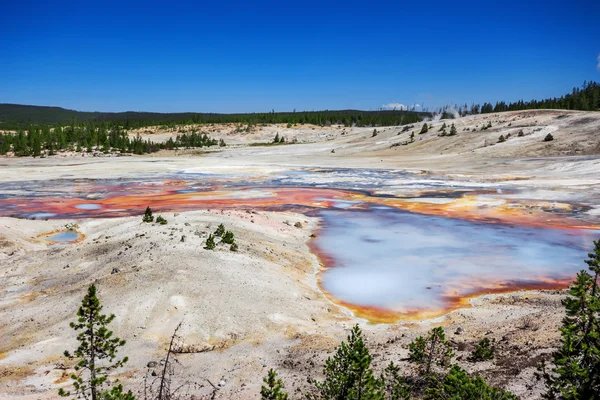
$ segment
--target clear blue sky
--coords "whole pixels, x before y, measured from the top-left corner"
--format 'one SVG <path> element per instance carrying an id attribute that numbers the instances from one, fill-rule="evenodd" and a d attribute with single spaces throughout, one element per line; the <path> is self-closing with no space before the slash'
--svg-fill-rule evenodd
<path id="1" fill-rule="evenodd" d="M 585 80 L 600 80 L 600 0 L 461 2 L 414 1 L 410 2 L 348 1 L 210 1 L 178 2 L 54 1 L 0 0 L 0 103 L 52 105 L 87 111 L 179 111 L 236 112 L 332 109 L 376 109 L 388 103 L 421 104 L 431 108 L 442 104 L 527 99 L 562 95 Z"/>

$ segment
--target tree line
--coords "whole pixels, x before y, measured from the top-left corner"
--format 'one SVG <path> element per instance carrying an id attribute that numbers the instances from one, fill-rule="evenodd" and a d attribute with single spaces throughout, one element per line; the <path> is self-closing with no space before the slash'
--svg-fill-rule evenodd
<path id="1" fill-rule="evenodd" d="M 387 126 L 407 124 L 421 121 L 424 117 L 431 116 L 427 113 L 402 110 L 385 110 L 371 111 L 349 110 L 300 111 L 284 112 L 242 113 L 223 114 L 217 113 L 160 113 L 138 112 L 111 113 L 83 112 L 55 107 L 48 107 L 6 104 L 0 104 L 0 129 L 10 130 L 23 129 L 30 125 L 60 124 L 68 124 L 75 121 L 97 124 L 104 122 L 118 125 L 127 130 L 151 126 L 175 127 L 181 125 L 213 124 L 230 123 L 254 125 L 267 124 L 310 124 L 324 126 L 332 124 L 338 124 L 348 126 Z"/>
<path id="2" fill-rule="evenodd" d="M 560 97 L 549 98 L 540 100 L 533 100 L 527 101 L 521 100 L 514 102 L 497 101 L 494 105 L 490 102 L 485 102 L 482 104 L 473 104 L 469 106 L 465 104 L 461 106 L 455 105 L 442 108 L 439 112 L 443 114 L 442 119 L 454 117 L 449 110 L 455 110 L 460 116 L 522 110 L 535 109 L 562 109 L 571 110 L 594 111 L 600 110 L 600 84 L 593 81 L 585 81 L 581 87 L 574 87 L 571 92 Z"/>

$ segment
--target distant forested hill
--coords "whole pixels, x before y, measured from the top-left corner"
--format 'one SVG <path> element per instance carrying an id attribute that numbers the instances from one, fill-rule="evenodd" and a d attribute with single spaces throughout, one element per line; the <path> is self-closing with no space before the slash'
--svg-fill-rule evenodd
<path id="1" fill-rule="evenodd" d="M 101 112 L 84 112 L 55 107 L 11 104 L 0 104 L 0 128 L 9 129 L 25 128 L 29 125 L 60 124 L 66 124 L 86 122 L 99 123 L 103 122 L 118 123 L 126 128 L 132 128 L 155 125 L 168 125 L 186 123 L 224 123 L 228 122 L 249 124 L 272 123 L 306 123 L 319 125 L 338 124 L 365 126 L 400 125 L 420 121 L 430 113 L 392 110 L 370 111 L 349 110 L 333 111 L 273 112 L 265 113 L 227 114 L 205 113 L 176 113 L 126 112 L 111 113 Z"/>

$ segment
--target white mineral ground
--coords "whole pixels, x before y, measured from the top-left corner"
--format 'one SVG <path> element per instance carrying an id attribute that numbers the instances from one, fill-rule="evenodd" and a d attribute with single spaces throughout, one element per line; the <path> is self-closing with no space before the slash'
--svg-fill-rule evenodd
<path id="1" fill-rule="evenodd" d="M 533 377 L 536 363 L 557 345 L 564 291 L 534 291 L 482 296 L 472 301 L 473 307 L 453 311 L 436 320 L 413 324 L 373 325 L 352 316 L 351 312 L 330 302 L 317 287 L 318 258 L 309 252 L 308 241 L 319 220 L 298 213 L 225 210 L 164 213 L 170 224 L 163 226 L 142 224 L 138 215 L 124 218 L 38 221 L 0 217 L 0 397 L 26 399 L 57 398 L 56 389 L 69 383 L 64 368 L 71 365 L 61 353 L 76 346 L 75 334 L 69 326 L 88 285 L 96 282 L 105 312 L 117 315 L 112 327 L 116 335 L 128 340 L 121 352 L 131 359 L 118 375 L 128 389 L 139 390 L 149 362 L 160 360 L 174 327 L 183 320 L 182 336 L 184 344 L 195 348 L 198 352 L 179 355 L 178 380 L 198 383 L 192 391 L 201 397 L 214 391 L 209 381 L 218 387 L 216 398 L 229 399 L 257 398 L 263 376 L 271 366 L 279 371 L 290 393 L 305 389 L 307 377 L 319 377 L 327 353 L 344 338 L 353 323 L 362 325 L 378 369 L 391 360 L 405 366 L 408 342 L 436 324 L 443 324 L 458 349 L 457 354 L 468 371 L 477 371 L 491 382 L 510 389 L 523 398 L 539 398 L 542 387 Z M 137 177 L 180 171 L 259 175 L 301 167 L 387 168 L 436 175 L 450 184 L 475 182 L 493 187 L 499 183 L 520 189 L 519 198 L 582 202 L 591 206 L 584 218 L 600 224 L 600 113 L 552 110 L 513 112 L 434 122 L 428 134 L 419 135 L 421 124 L 401 134 L 402 127 L 377 128 L 378 136 L 372 137 L 373 128 L 257 126 L 251 132 L 235 133 L 234 125 L 210 127 L 212 136 L 228 142 L 226 149 L 168 151 L 146 156 L 118 157 L 90 157 L 65 153 L 42 159 L 0 158 L 0 182 L 56 179 Z M 86 238 L 79 243 L 51 248 L 38 235 L 72 222 L 78 223 Z M 234 253 L 219 245 L 215 252 L 201 249 L 206 236 L 221 222 L 235 232 L 241 251 Z M 496 361 L 471 364 L 465 360 L 475 343 L 486 334 L 499 342 Z M 272 147 L 248 146 L 251 142 L 269 142 L 276 132 L 299 144 Z M 142 135 L 153 140 L 166 140 L 177 133 L 145 128 Z M 442 122 L 457 124 L 458 136 L 437 137 Z M 411 131 L 416 131 L 415 143 L 390 147 L 408 140 Z M 504 143 L 496 143 L 500 134 L 512 136 Z M 493 127 L 482 132 L 480 128 L 492 120 Z M 553 142 L 542 141 L 549 132 L 555 137 Z M 465 333 L 453 335 L 458 326 Z"/>

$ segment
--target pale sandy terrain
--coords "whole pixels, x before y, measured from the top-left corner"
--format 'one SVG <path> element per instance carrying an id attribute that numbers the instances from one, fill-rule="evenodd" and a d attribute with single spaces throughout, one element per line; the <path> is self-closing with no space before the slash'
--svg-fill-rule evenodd
<path id="1" fill-rule="evenodd" d="M 139 216 L 125 218 L 39 221 L 0 217 L 0 398 L 37 399 L 55 398 L 58 387 L 65 384 L 63 351 L 75 347 L 75 334 L 68 326 L 89 283 L 96 283 L 106 312 L 115 314 L 114 332 L 128 341 L 124 351 L 131 359 L 120 375 L 128 387 L 138 390 L 148 362 L 159 360 L 174 326 L 183 320 L 183 343 L 195 346 L 202 352 L 180 355 L 181 379 L 196 382 L 195 394 L 209 397 L 213 390 L 209 380 L 219 388 L 215 398 L 230 399 L 257 398 L 262 378 L 270 366 L 279 370 L 291 393 L 306 387 L 306 377 L 318 377 L 325 357 L 355 322 L 361 324 L 375 356 L 376 369 L 391 360 L 403 364 L 409 341 L 440 323 L 457 346 L 460 361 L 469 371 L 478 371 L 493 383 L 505 386 L 525 399 L 538 398 L 542 388 L 533 378 L 534 365 L 557 344 L 564 291 L 532 292 L 485 296 L 475 299 L 471 308 L 460 309 L 434 321 L 387 325 L 371 325 L 326 298 L 315 282 L 320 263 L 307 244 L 319 221 L 315 218 L 288 212 L 256 212 L 211 210 L 164 214 L 170 223 L 164 226 L 143 224 Z M 185 171 L 211 173 L 267 174 L 299 167 L 384 168 L 442 176 L 449 182 L 477 182 L 492 186 L 498 182 L 525 192 L 530 199 L 586 203 L 586 218 L 600 222 L 600 113 L 567 111 L 528 111 L 465 117 L 455 121 L 435 121 L 427 134 L 419 135 L 421 123 L 404 133 L 400 127 L 373 128 L 257 126 L 252 132 L 235 132 L 235 126 L 212 127 L 211 135 L 228 143 L 225 149 L 164 151 L 147 156 L 97 157 L 64 154 L 46 159 L 0 157 L 0 183 L 51 179 L 152 177 L 160 173 Z M 73 222 L 78 223 L 85 239 L 79 243 L 53 249 L 39 236 Z M 235 233 L 241 251 L 233 254 L 224 245 L 212 252 L 203 249 L 204 239 L 222 222 Z M 465 361 L 475 342 L 486 335 L 497 340 L 500 355 L 496 361 L 475 364 Z M 253 142 L 268 142 L 277 133 L 299 143 L 279 146 L 246 146 Z M 152 130 L 141 135 L 161 142 L 178 133 Z M 456 124 L 458 136 L 438 137 L 441 123 Z M 512 136 L 504 143 L 496 143 L 500 134 Z M 402 146 L 414 130 L 415 142 Z M 542 141 L 549 132 L 555 137 L 553 142 Z M 492 128 L 481 132 L 480 128 L 492 120 Z M 459 326 L 463 334 L 453 334 Z"/>

